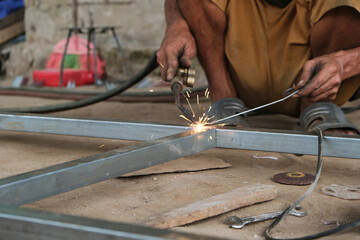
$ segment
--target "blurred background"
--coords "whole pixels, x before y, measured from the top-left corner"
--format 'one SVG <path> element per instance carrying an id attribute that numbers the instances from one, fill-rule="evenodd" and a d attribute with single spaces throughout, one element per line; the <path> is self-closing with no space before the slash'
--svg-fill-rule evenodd
<path id="1" fill-rule="evenodd" d="M 27 85 L 32 84 L 33 71 L 45 69 L 57 43 L 67 39 L 69 28 L 77 27 L 83 31 L 79 33 L 73 32 L 72 36 L 77 35 L 85 41 L 89 38 L 87 32 L 89 27 L 96 27 L 99 32 L 104 27 L 113 27 L 123 50 L 121 55 L 116 40 L 110 30 L 95 33 L 97 54 L 104 66 L 103 71 L 109 77 L 121 77 L 134 73 L 145 64 L 156 49 L 160 46 L 165 28 L 165 23 L 163 10 L 164 0 L 50 0 L 2 0 L 0 4 L 0 41 L 1 63 L 1 79 L 9 81 L 21 76 L 29 79 Z M 65 63 L 65 68 L 80 67 L 70 63 L 75 60 L 67 56 Z M 68 54 L 74 54 L 69 48 Z M 127 69 L 124 68 L 127 61 Z M 93 55 L 91 50 L 91 59 Z"/>

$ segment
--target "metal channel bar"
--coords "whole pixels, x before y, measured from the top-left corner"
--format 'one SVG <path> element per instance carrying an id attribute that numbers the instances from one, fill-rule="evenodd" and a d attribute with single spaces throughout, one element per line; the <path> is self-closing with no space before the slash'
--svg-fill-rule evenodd
<path id="1" fill-rule="evenodd" d="M 65 239 L 70 240 L 107 240 L 111 239 L 116 240 L 122 239 L 141 240 L 160 240 L 171 239 L 194 240 L 205 240 L 218 239 L 213 237 L 207 237 L 191 234 L 174 232 L 166 230 L 155 229 L 129 224 L 112 222 L 101 220 L 66 215 L 62 214 L 50 213 L 31 209 L 4 207 L 0 207 L 0 239 L 25 240 L 61 240 Z"/>
<path id="2" fill-rule="evenodd" d="M 215 137 L 215 130 L 210 130 L 205 132 L 197 133 L 190 131 L 160 139 L 138 144 L 115 150 L 83 158 L 69 162 L 45 168 L 6 178 L 0 180 L 0 201 L 1 205 L 16 206 L 31 202 L 92 184 L 138 170 L 142 169 L 213 148 L 216 146 Z"/>
<path id="3" fill-rule="evenodd" d="M 28 115 L 6 114 L 0 114 L 0 130 L 6 130 L 24 132 L 42 133 L 53 134 L 79 136 L 104 138 L 128 140 L 147 141 L 164 137 L 184 132 L 190 130 L 191 128 L 185 126 L 181 126 L 157 124 L 136 123 L 113 121 L 98 120 L 76 119 L 57 117 Z"/>
<path id="4" fill-rule="evenodd" d="M 318 150 L 317 135 L 309 133 L 303 134 L 299 134 L 288 132 L 265 132 L 253 130 L 253 131 L 242 130 L 216 129 L 217 143 L 217 147 L 225 148 L 255 150 L 300 154 L 311 155 L 318 155 Z M 342 137 L 332 136 L 325 136 L 323 142 L 323 156 L 346 158 L 360 159 L 360 136 L 346 136 Z"/>

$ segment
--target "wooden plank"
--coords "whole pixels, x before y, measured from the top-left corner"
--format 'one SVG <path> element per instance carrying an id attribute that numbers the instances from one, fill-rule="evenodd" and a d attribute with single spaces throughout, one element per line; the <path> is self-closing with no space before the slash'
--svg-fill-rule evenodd
<path id="1" fill-rule="evenodd" d="M 12 25 L 16 23 L 24 20 L 24 8 L 21 8 L 9 14 L 9 15 L 2 19 L 0 19 L 0 30 Z"/>
<path id="2" fill-rule="evenodd" d="M 238 208 L 274 199 L 277 195 L 277 188 L 272 185 L 255 184 L 254 185 L 238 188 L 228 192 L 205 199 L 199 201 L 173 210 L 148 219 L 139 223 L 140 224 L 157 228 L 165 229 L 183 225 L 231 211 Z"/>
<path id="3" fill-rule="evenodd" d="M 23 21 L 22 21 L 1 30 L 0 31 L 0 44 L 2 44 L 19 35 L 25 32 L 24 23 Z"/>

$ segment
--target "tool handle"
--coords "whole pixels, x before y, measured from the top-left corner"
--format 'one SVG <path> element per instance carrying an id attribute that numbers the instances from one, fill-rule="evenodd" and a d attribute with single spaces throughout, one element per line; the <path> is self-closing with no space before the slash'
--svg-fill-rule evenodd
<path id="1" fill-rule="evenodd" d="M 195 80 L 195 69 L 187 68 L 179 68 L 177 74 L 177 75 L 181 80 L 183 85 L 184 85 L 191 88 L 194 86 Z"/>

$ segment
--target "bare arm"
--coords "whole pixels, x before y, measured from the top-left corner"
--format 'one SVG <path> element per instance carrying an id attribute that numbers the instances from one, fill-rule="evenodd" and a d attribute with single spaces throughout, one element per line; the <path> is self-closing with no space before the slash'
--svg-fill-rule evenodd
<path id="1" fill-rule="evenodd" d="M 168 26 L 174 23 L 175 22 L 177 22 L 177 24 L 182 24 L 186 26 L 188 25 L 180 12 L 180 10 L 178 6 L 177 0 L 165 0 L 165 14 L 166 22 Z"/>
<path id="2" fill-rule="evenodd" d="M 340 51 L 334 54 L 334 57 L 338 60 L 342 67 L 343 73 L 343 80 L 344 80 L 357 75 L 360 74 L 360 47 L 357 48 L 345 51 Z"/>
<path id="3" fill-rule="evenodd" d="M 181 13 L 176 0 L 165 0 L 165 13 L 166 21 L 167 25 L 165 35 L 162 43 L 157 55 L 158 60 L 163 67 L 161 70 L 162 78 L 167 81 L 169 81 L 173 78 L 176 71 L 179 65 L 179 60 L 181 66 L 186 67 L 190 67 L 191 63 L 191 59 L 195 57 L 196 53 L 196 48 L 195 41 L 190 31 L 187 23 L 183 17 Z"/>

